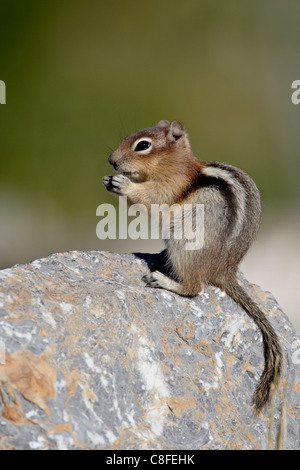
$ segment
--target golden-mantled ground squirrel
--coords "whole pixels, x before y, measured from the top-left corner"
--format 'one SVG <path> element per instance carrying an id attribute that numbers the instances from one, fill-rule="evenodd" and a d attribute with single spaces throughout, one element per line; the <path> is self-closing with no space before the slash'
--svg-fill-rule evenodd
<path id="1" fill-rule="evenodd" d="M 130 205 L 136 203 L 143 204 L 150 212 L 152 204 L 194 204 L 204 204 L 204 244 L 200 250 L 185 250 L 186 239 L 176 240 L 172 237 L 164 240 L 167 249 L 162 252 L 160 262 L 161 270 L 156 269 L 144 278 L 148 286 L 167 289 L 183 296 L 195 296 L 201 291 L 203 283 L 211 284 L 222 289 L 244 308 L 262 331 L 265 355 L 265 367 L 254 395 L 255 411 L 259 412 L 269 400 L 271 388 L 276 374 L 281 372 L 283 357 L 279 341 L 273 328 L 262 311 L 239 284 L 236 277 L 237 267 L 253 241 L 259 226 L 261 212 L 259 191 L 251 178 L 241 170 L 225 163 L 200 161 L 193 155 L 187 134 L 181 122 L 162 120 L 154 127 L 139 131 L 125 138 L 115 152 L 110 155 L 109 161 L 120 174 L 113 176 L 104 176 L 103 182 L 108 191 L 126 197 Z"/>

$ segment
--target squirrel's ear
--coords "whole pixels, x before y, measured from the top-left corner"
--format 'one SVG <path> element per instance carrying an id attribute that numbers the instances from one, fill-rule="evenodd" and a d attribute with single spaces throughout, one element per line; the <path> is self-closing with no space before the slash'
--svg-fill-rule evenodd
<path id="1" fill-rule="evenodd" d="M 170 141 L 176 141 L 180 139 L 184 134 L 185 136 L 185 130 L 183 124 L 179 121 L 172 121 L 172 122 L 170 125 L 170 130 L 168 134 L 168 137 Z"/>
<path id="2" fill-rule="evenodd" d="M 169 127 L 170 123 L 168 120 L 160 120 L 156 125 L 155 127 Z"/>

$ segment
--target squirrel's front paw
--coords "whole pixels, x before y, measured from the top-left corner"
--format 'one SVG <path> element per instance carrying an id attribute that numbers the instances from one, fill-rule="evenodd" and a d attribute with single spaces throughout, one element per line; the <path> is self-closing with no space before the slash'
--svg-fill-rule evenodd
<path id="1" fill-rule="evenodd" d="M 125 195 L 126 193 L 126 185 L 131 182 L 130 181 L 126 176 L 122 175 L 116 175 L 112 176 L 108 175 L 103 177 L 103 183 L 107 190 L 116 194 L 121 195 Z"/>

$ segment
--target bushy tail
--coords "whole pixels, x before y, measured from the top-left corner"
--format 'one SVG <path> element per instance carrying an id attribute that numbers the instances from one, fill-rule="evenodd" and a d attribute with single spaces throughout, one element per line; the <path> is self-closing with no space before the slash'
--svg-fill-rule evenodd
<path id="1" fill-rule="evenodd" d="M 222 287 L 225 291 L 231 297 L 246 310 L 248 314 L 255 322 L 262 331 L 264 345 L 265 363 L 265 367 L 254 395 L 254 401 L 255 409 L 257 413 L 269 402 L 272 385 L 277 377 L 279 377 L 282 370 L 283 360 L 283 353 L 277 336 L 273 328 L 263 312 L 239 284 L 236 280 Z"/>

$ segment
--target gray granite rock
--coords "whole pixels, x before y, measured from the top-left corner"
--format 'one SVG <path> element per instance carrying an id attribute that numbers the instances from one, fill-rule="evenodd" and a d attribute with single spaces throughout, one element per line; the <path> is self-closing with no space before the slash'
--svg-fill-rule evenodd
<path id="1" fill-rule="evenodd" d="M 163 290 L 147 288 L 141 279 L 152 256 L 91 251 L 54 254 L 26 265 L 18 265 L 0 272 L 0 449 L 268 449 L 269 409 L 258 416 L 252 410 L 252 397 L 264 365 L 262 339 L 260 331 L 243 310 L 221 290 L 208 286 L 194 299 L 187 299 Z M 272 446 L 276 447 L 276 440 L 280 430 L 280 448 L 300 449 L 300 418 L 300 338 L 272 296 L 251 285 L 240 275 L 241 282 L 266 312 L 281 340 L 285 355 L 285 369 L 273 407 Z"/>

